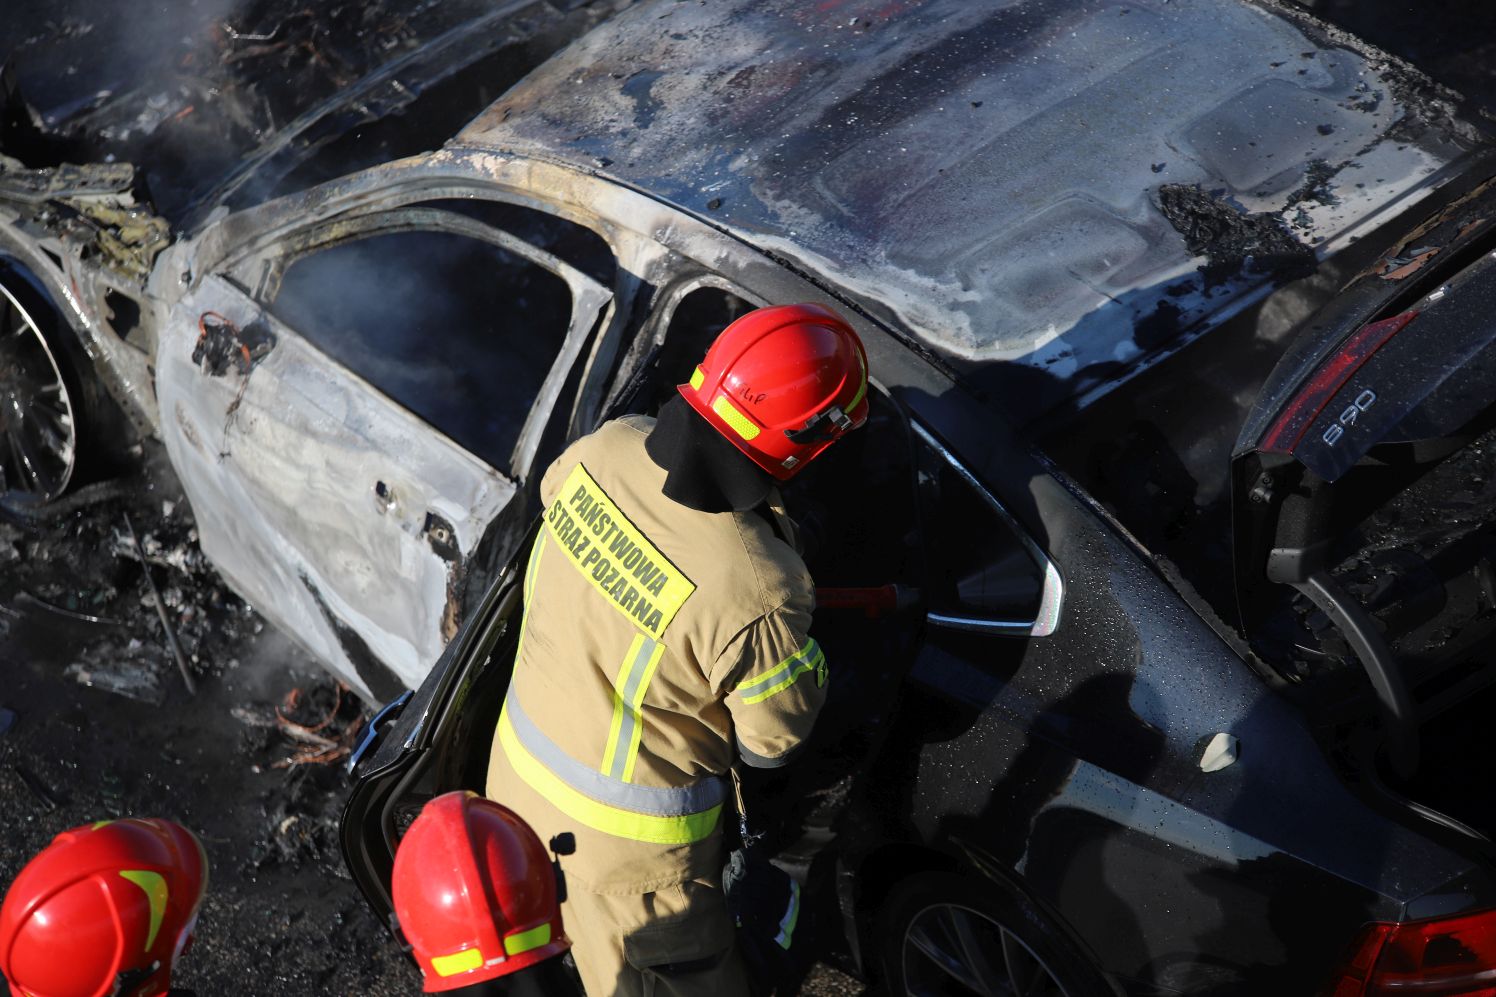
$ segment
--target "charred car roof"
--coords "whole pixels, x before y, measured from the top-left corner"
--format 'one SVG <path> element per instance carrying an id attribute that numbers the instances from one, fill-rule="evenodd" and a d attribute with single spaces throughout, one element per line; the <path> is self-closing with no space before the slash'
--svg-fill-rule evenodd
<path id="1" fill-rule="evenodd" d="M 696 4 L 660 0 L 636 6 L 598 27 L 528 76 L 458 136 L 456 143 L 564 161 L 669 200 L 808 272 L 834 279 L 867 309 L 969 375 L 1052 402 L 1122 378 L 1288 280 L 1432 189 L 1481 136 L 1455 116 L 1432 84 L 1403 64 L 1302 14 L 1244 0 L 1012 0 L 1007 3 L 753 0 Z"/>

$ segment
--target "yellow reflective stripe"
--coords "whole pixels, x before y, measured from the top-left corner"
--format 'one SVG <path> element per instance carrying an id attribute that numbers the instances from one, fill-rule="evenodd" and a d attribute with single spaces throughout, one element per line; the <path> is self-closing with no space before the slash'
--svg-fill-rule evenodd
<path id="1" fill-rule="evenodd" d="M 669 561 L 618 508 L 580 463 L 572 469 L 546 516 L 548 530 L 585 580 L 636 627 L 658 640 L 695 588 L 694 583 Z"/>
<path id="2" fill-rule="evenodd" d="M 471 948 L 454 953 L 433 957 L 431 961 L 433 968 L 439 976 L 448 977 L 479 968 L 484 965 L 485 960 L 480 950 L 476 948 Z"/>
<path id="3" fill-rule="evenodd" d="M 864 359 L 859 351 L 858 356 L 861 373 L 861 382 L 857 392 L 849 404 L 844 407 L 843 411 L 850 415 L 851 411 L 858 405 L 865 395 L 868 387 L 868 378 Z"/>
<path id="4" fill-rule="evenodd" d="M 545 538 L 545 533 L 538 533 L 532 545 L 529 563 L 524 583 L 523 599 L 527 607 L 532 597 L 541 553 L 543 549 L 543 542 Z"/>
<path id="5" fill-rule="evenodd" d="M 499 741 L 509 762 L 523 781 L 564 814 L 590 828 L 622 838 L 657 844 L 691 844 L 705 839 L 715 831 L 722 807 L 720 803 L 705 811 L 679 816 L 662 816 L 632 812 L 591 799 L 573 788 L 549 770 L 520 744 L 506 710 L 501 715 L 498 726 Z"/>
<path id="6" fill-rule="evenodd" d="M 615 763 L 618 759 L 618 743 L 627 707 L 624 697 L 629 678 L 634 669 L 634 663 L 646 639 L 643 634 L 636 634 L 614 680 L 613 687 L 613 714 L 604 755 L 599 771 L 612 776 Z"/>
<path id="7" fill-rule="evenodd" d="M 799 882 L 791 878 L 791 898 L 787 909 L 779 925 L 779 931 L 775 940 L 781 947 L 787 950 L 791 947 L 793 933 L 797 924 L 800 911 L 801 898 Z"/>
<path id="8" fill-rule="evenodd" d="M 786 675 L 781 681 L 758 693 L 743 698 L 743 702 L 750 705 L 764 701 L 792 686 L 800 675 L 818 668 L 824 661 L 824 653 L 814 660 L 801 662 Z"/>
<path id="9" fill-rule="evenodd" d="M 535 949 L 547 944 L 551 941 L 552 932 L 550 923 L 544 923 L 534 928 L 504 937 L 504 946 L 506 954 L 510 956 L 516 956 Z"/>
<path id="10" fill-rule="evenodd" d="M 150 913 L 150 924 L 144 950 L 148 952 L 152 948 L 163 920 L 169 897 L 169 888 L 163 876 L 153 871 L 145 870 L 122 870 L 120 876 L 138 886 L 146 894 Z"/>
<path id="11" fill-rule="evenodd" d="M 755 424 L 732 404 L 726 397 L 719 395 L 712 402 L 712 410 L 745 440 L 752 440 L 758 436 L 761 428 Z"/>
<path id="12" fill-rule="evenodd" d="M 515 653 L 517 662 L 523 653 L 524 641 L 535 581 L 546 535 L 543 531 L 538 533 L 532 547 L 524 582 L 521 625 Z"/>
<path id="13" fill-rule="evenodd" d="M 815 640 L 810 639 L 805 646 L 765 673 L 741 684 L 733 691 L 742 697 L 744 704 L 754 704 L 765 700 L 791 686 L 801 675 L 814 670 L 820 676 L 825 671 L 825 654 Z M 824 686 L 824 678 L 818 683 Z"/>
<path id="14" fill-rule="evenodd" d="M 642 701 L 651 680 L 662 658 L 665 648 L 663 644 L 656 642 L 648 659 L 642 676 L 639 681 L 637 691 L 631 698 L 629 705 L 633 720 L 622 778 L 624 782 L 632 782 L 642 736 Z"/>
<path id="15" fill-rule="evenodd" d="M 704 373 L 701 367 L 697 365 L 690 379 L 690 387 L 694 390 L 699 390 L 704 382 Z"/>

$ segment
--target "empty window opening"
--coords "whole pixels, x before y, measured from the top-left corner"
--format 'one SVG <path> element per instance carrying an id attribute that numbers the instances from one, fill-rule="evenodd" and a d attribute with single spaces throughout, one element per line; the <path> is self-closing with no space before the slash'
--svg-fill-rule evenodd
<path id="1" fill-rule="evenodd" d="M 495 466 L 508 469 L 513 446 L 565 338 L 570 323 L 572 302 L 569 288 L 560 277 L 497 246 L 465 236 L 433 231 L 404 231 L 345 242 L 305 255 L 289 264 L 271 308 L 278 318 L 318 347 L 471 452 Z"/>
<path id="2" fill-rule="evenodd" d="M 644 365 L 641 389 L 631 408 L 653 414 L 675 393 L 677 385 L 687 383 L 713 341 L 730 323 L 754 307 L 740 297 L 717 287 L 700 287 L 686 294 L 677 304 L 671 315 L 663 342 Z"/>
<path id="3" fill-rule="evenodd" d="M 536 209 L 502 201 L 471 198 L 431 201 L 426 206 L 460 214 L 506 232 L 561 259 L 607 288 L 613 288 L 616 266 L 615 256 L 610 246 L 600 235 L 584 226 Z"/>

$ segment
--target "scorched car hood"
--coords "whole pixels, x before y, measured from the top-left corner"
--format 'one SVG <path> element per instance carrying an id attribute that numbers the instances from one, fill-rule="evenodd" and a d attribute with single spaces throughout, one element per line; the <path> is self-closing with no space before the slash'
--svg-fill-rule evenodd
<path id="1" fill-rule="evenodd" d="M 1246 306 L 1424 195 L 1478 139 L 1416 71 L 1295 11 L 1237 0 L 1055 0 L 800 3 L 743 1 L 711 4 L 648 3 L 615 16 L 530 75 L 459 136 L 456 142 L 563 160 L 678 204 L 779 258 L 842 282 L 866 309 L 1019 408 L 1054 402 L 1118 380 Z"/>

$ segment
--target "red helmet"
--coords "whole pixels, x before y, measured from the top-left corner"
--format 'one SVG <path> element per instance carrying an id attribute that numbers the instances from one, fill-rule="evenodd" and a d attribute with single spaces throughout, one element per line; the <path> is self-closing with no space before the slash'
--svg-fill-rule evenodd
<path id="1" fill-rule="evenodd" d="M 172 967 L 191 939 L 206 888 L 207 862 L 199 840 L 184 827 L 167 820 L 130 818 L 87 825 L 64 832 L 22 869 L 0 905 L 0 965 L 13 997 L 158 997 L 169 990 Z"/>
<path id="2" fill-rule="evenodd" d="M 466 791 L 446 793 L 429 801 L 400 842 L 394 861 L 392 891 L 397 918 L 424 975 L 424 992 L 445 991 L 508 975 L 565 952 L 570 946 L 560 916 L 554 867 L 535 832 L 510 809 Z"/>
<path id="3" fill-rule="evenodd" d="M 688 383 L 678 388 L 689 404 L 738 449 L 778 480 L 787 480 L 839 437 L 865 423 L 868 409 L 866 353 L 858 336 L 848 323 L 828 308 L 810 303 L 757 309 L 740 317 L 719 335 Z"/>

